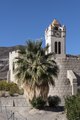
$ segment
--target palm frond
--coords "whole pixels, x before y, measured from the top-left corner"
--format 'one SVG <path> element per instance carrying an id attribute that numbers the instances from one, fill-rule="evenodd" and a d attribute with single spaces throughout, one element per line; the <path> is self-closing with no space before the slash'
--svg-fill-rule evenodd
<path id="1" fill-rule="evenodd" d="M 48 84 L 54 85 L 54 77 L 58 77 L 57 76 L 59 72 L 58 66 L 57 65 L 53 58 L 54 54 L 54 53 L 45 54 L 49 47 L 49 46 L 44 47 L 46 48 L 42 48 L 42 43 L 41 39 L 40 41 L 33 41 L 29 40 L 28 42 L 27 40 L 25 47 L 20 48 L 18 54 L 19 52 L 19 56 L 15 58 L 15 63 L 17 66 L 15 69 L 15 74 L 19 80 L 23 80 L 21 81 L 26 82 L 32 85 L 32 86 L 39 85 L 50 85 Z"/>

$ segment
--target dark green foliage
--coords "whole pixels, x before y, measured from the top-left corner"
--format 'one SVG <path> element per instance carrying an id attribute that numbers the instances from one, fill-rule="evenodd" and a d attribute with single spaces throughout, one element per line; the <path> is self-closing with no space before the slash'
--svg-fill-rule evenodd
<path id="1" fill-rule="evenodd" d="M 9 94 L 12 96 L 14 96 L 15 93 L 19 93 L 19 89 L 17 85 L 18 84 L 12 83 L 10 89 Z"/>
<path id="2" fill-rule="evenodd" d="M 59 97 L 57 96 L 49 96 L 48 99 L 48 103 L 50 107 L 54 107 L 58 106 L 61 101 Z"/>
<path id="3" fill-rule="evenodd" d="M 45 100 L 46 99 L 49 91 L 49 85 L 54 85 L 52 86 L 56 85 L 54 83 L 54 78 L 58 76 L 59 69 L 56 63 L 53 58 L 54 56 L 54 54 L 52 53 L 46 54 L 49 48 L 49 46 L 47 46 L 44 48 L 42 47 L 42 43 L 41 39 L 40 41 L 34 41 L 28 40 L 25 46 L 24 47 L 20 47 L 18 50 L 19 56 L 15 58 L 15 64 L 17 64 L 17 66 L 14 70 L 15 76 L 17 77 L 18 83 L 26 83 L 24 84 L 31 87 L 31 93 L 33 88 L 33 91 L 36 91 L 36 87 L 38 87 L 40 90 L 41 92 L 43 89 L 43 93 L 45 93 L 45 95 L 41 93 L 40 91 L 40 96 L 42 96 Z M 36 96 L 37 99 L 38 96 L 34 94 L 36 94 L 36 92 L 35 92 L 32 97 L 34 98 Z M 43 97 L 45 96 L 45 98 Z M 28 96 L 29 98 L 29 95 Z"/>
<path id="4" fill-rule="evenodd" d="M 34 91 L 37 91 L 35 90 L 38 85 L 41 90 L 41 86 L 48 88 L 45 90 L 48 90 L 49 86 L 50 85 L 54 85 L 52 86 L 56 85 L 54 83 L 54 78 L 58 76 L 59 69 L 55 61 L 53 60 L 55 59 L 50 59 L 54 57 L 54 54 L 53 53 L 45 54 L 48 50 L 49 48 L 49 46 L 46 46 L 44 49 L 42 46 L 42 41 L 34 41 L 28 40 L 25 46 L 26 47 L 20 47 L 18 51 L 19 55 L 19 56 L 15 58 L 15 64 L 17 64 L 17 66 L 14 70 L 15 75 L 17 78 L 18 82 L 23 83 L 27 83 L 25 84 L 29 85 L 34 88 Z M 44 88 L 43 92 L 45 92 L 46 93 Z M 45 96 L 47 96 L 46 94 Z M 33 97 L 35 97 L 34 95 Z M 48 95 L 48 92 L 47 93 Z"/>
<path id="5" fill-rule="evenodd" d="M 24 94 L 24 89 L 22 88 L 20 89 L 19 90 L 19 94 L 22 95 Z"/>
<path id="6" fill-rule="evenodd" d="M 30 100 L 31 105 L 35 108 L 40 109 L 44 108 L 44 107 L 46 103 L 42 98 L 43 97 L 39 97 L 37 98 L 33 98 L 31 102 Z"/>
<path id="7" fill-rule="evenodd" d="M 2 81 L 0 81 L 0 91 L 4 91 L 4 95 L 5 93 L 5 91 L 9 91 L 9 93 L 12 97 L 14 94 L 14 93 L 18 93 L 23 94 L 21 92 L 23 91 L 19 90 L 19 88 L 17 84 L 12 82 Z"/>
<path id="8" fill-rule="evenodd" d="M 68 120 L 80 120 L 80 95 L 75 95 L 77 96 L 71 96 L 66 98 L 65 101 L 65 105 L 66 113 Z"/>
<path id="9" fill-rule="evenodd" d="M 7 82 L 3 80 L 4 81 L 0 81 L 0 90 L 6 90 L 7 88 Z"/>

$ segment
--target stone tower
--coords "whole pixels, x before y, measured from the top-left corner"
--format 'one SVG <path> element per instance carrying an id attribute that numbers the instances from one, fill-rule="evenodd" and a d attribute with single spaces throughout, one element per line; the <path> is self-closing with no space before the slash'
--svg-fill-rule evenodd
<path id="1" fill-rule="evenodd" d="M 64 25 L 62 27 L 61 25 L 55 18 L 50 26 L 49 24 L 49 27 L 46 29 L 45 34 L 46 46 L 48 43 L 49 47 L 48 53 L 53 52 L 56 54 L 56 57 L 65 57 L 66 53 L 66 29 Z"/>

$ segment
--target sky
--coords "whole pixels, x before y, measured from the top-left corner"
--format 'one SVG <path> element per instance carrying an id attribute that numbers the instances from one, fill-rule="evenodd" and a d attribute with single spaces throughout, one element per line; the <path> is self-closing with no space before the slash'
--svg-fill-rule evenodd
<path id="1" fill-rule="evenodd" d="M 80 54 L 80 0 L 0 0 L 0 47 L 3 46 L 9 46 L 20 45 L 24 45 L 26 40 L 30 39 L 35 40 L 43 38 L 43 46 L 45 46 L 45 42 L 44 33 L 45 29 L 50 25 L 55 17 L 63 26 L 63 24 L 65 25 L 67 30 L 66 37 L 66 53 L 69 54 Z"/>

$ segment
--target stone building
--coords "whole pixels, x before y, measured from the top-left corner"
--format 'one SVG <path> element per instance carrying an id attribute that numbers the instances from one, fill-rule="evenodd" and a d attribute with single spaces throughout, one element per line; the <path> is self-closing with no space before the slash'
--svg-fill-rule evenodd
<path id="1" fill-rule="evenodd" d="M 80 58 L 79 56 L 67 55 L 66 52 L 66 28 L 65 26 L 60 24 L 55 18 L 54 20 L 45 31 L 45 38 L 46 46 L 48 43 L 49 47 L 48 53 L 53 52 L 55 53 L 55 60 L 57 63 L 59 67 L 60 71 L 58 77 L 55 81 L 55 87 L 50 87 L 49 95 L 55 95 L 59 96 L 62 100 L 63 102 L 63 98 L 68 95 L 76 95 L 79 90 L 80 82 Z M 15 81 L 15 79 L 13 71 L 14 67 L 14 58 L 19 55 L 18 54 L 17 51 L 12 51 L 14 52 L 9 53 L 9 69 L 10 81 L 16 82 Z"/>

